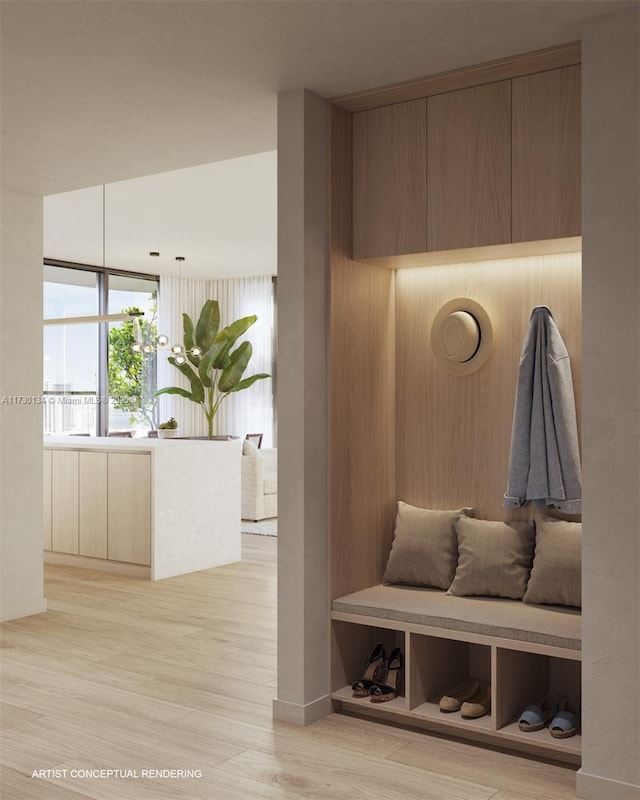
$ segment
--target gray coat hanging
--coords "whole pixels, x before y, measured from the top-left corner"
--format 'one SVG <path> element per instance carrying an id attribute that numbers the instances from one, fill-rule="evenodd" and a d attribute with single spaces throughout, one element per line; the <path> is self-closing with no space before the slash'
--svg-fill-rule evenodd
<path id="1" fill-rule="evenodd" d="M 570 362 L 566 348 L 549 309 L 544 305 L 533 309 L 521 356 L 515 404 L 507 489 L 504 500 L 504 508 L 520 507 L 531 501 L 537 506 L 551 506 L 570 514 L 581 514 L 582 486 L 575 405 Z"/>

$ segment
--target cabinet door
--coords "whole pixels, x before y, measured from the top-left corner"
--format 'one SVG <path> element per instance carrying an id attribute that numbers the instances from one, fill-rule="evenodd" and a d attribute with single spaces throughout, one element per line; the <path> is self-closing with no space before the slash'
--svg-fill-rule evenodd
<path id="1" fill-rule="evenodd" d="M 353 114 L 353 258 L 379 257 L 426 251 L 426 99 L 421 99 Z"/>
<path id="2" fill-rule="evenodd" d="M 107 454 L 94 452 L 80 452 L 79 457 L 79 555 L 107 559 Z"/>
<path id="3" fill-rule="evenodd" d="M 150 456 L 143 454 L 130 454 L 108 453 L 108 558 L 112 560 L 150 565 L 151 511 L 151 489 Z"/>
<path id="4" fill-rule="evenodd" d="M 581 142 L 580 129 L 581 106 L 580 101 L 581 71 L 578 65 L 513 79 L 512 83 L 513 99 L 513 241 L 530 241 L 580 235 L 581 204 L 580 199 Z"/>
<path id="5" fill-rule="evenodd" d="M 73 554 L 78 554 L 79 545 L 78 536 L 78 455 L 77 451 L 53 450 L 51 454 L 52 458 L 52 550 L 59 552 Z"/>
<path id="6" fill-rule="evenodd" d="M 428 98 L 427 169 L 428 247 L 430 251 L 508 243 L 511 236 L 511 86 L 508 80 Z"/>
<path id="7" fill-rule="evenodd" d="M 52 550 L 52 454 L 51 450 L 43 450 L 43 548 L 46 550 Z"/>

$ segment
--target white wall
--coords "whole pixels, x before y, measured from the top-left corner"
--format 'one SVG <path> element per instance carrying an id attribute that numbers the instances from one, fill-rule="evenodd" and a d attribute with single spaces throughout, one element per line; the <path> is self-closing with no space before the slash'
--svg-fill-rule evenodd
<path id="1" fill-rule="evenodd" d="M 43 597 L 42 514 L 42 405 L 7 402 L 12 397 L 41 398 L 42 389 L 42 198 L 2 190 L 2 226 L 0 240 L 0 620 L 11 619 L 47 610 Z"/>
<path id="2" fill-rule="evenodd" d="M 628 800 L 640 798 L 640 393 L 640 245 L 638 229 L 640 217 L 639 34 L 640 21 L 637 9 L 596 19 L 586 26 L 583 43 L 583 528 L 583 764 L 578 776 L 578 796 L 595 800 Z"/>
<path id="3" fill-rule="evenodd" d="M 328 694 L 327 483 L 327 102 L 308 92 L 300 90 L 280 94 L 278 104 L 278 431 L 278 686 L 273 717 L 298 724 L 308 724 L 331 711 Z"/>

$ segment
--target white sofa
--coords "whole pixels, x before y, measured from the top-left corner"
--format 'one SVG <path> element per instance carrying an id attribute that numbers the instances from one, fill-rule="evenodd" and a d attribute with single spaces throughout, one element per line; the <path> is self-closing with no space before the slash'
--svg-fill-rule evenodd
<path id="1" fill-rule="evenodd" d="M 244 443 L 241 465 L 241 515 L 243 519 L 256 521 L 277 516 L 277 448 L 260 450 L 254 447 L 249 449 Z"/>

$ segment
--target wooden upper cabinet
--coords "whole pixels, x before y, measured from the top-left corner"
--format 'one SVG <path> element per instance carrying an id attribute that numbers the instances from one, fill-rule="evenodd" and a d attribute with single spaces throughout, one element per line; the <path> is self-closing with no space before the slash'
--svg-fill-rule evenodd
<path id="1" fill-rule="evenodd" d="M 509 243 L 511 234 L 511 81 L 502 81 L 427 98 L 427 163 L 428 251 Z"/>
<path id="2" fill-rule="evenodd" d="M 581 169 L 580 122 L 581 118 L 580 87 L 581 67 L 577 65 L 512 79 L 513 128 L 513 219 L 512 238 L 513 242 L 575 236 L 580 235 L 581 229 L 580 177 Z"/>
<path id="3" fill-rule="evenodd" d="M 421 99 L 357 113 L 353 115 L 353 259 L 388 256 L 427 251 L 426 154 L 426 99 Z"/>

